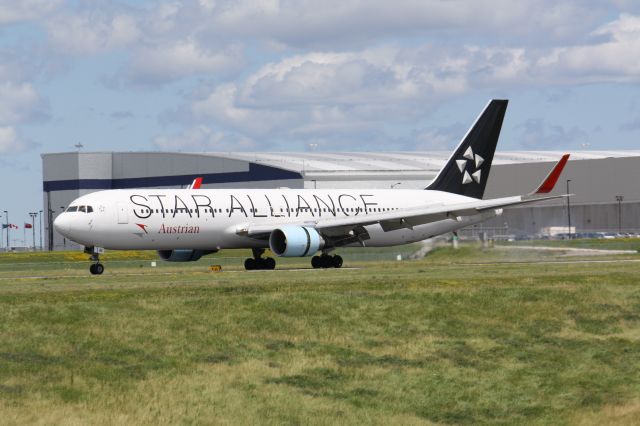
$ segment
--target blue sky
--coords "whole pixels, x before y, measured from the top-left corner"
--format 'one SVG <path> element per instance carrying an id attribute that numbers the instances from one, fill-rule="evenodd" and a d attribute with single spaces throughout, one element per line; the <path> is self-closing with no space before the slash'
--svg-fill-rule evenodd
<path id="1" fill-rule="evenodd" d="M 452 148 L 491 96 L 511 99 L 498 150 L 637 149 L 640 123 L 640 2 L 628 0 L 593 1 L 513 0 L 236 0 L 128 1 L 0 0 L 0 211 L 9 209 L 11 221 L 22 226 L 31 211 L 42 209 L 40 153 L 69 151 L 82 142 L 85 151 L 244 151 L 306 150 L 311 142 L 320 150 L 444 150 Z"/>

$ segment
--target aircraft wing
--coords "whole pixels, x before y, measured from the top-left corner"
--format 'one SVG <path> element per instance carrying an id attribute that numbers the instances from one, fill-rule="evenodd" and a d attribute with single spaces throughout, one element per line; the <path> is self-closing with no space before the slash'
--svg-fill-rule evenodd
<path id="1" fill-rule="evenodd" d="M 238 230 L 242 234 L 257 238 L 266 238 L 274 229 L 284 225 L 295 225 L 311 227 L 326 235 L 333 236 L 339 236 L 348 234 L 357 228 L 368 225 L 379 224 L 384 231 L 391 231 L 403 228 L 408 228 L 447 219 L 461 220 L 462 217 L 476 215 L 494 209 L 498 209 L 547 200 L 565 197 L 567 195 L 555 195 L 557 196 L 533 197 L 519 196 L 446 205 L 442 204 L 420 208 L 406 209 L 400 209 L 388 212 L 371 214 L 363 214 L 339 218 L 318 218 L 314 220 L 305 220 L 298 222 L 290 222 L 277 224 L 259 225 L 250 224 L 245 228 Z"/>
<path id="2" fill-rule="evenodd" d="M 237 233 L 260 239 L 268 238 L 268 236 L 273 230 L 285 225 L 295 225 L 313 227 L 321 233 L 328 236 L 337 237 L 352 235 L 368 225 L 379 224 L 385 232 L 421 225 L 448 219 L 460 220 L 464 217 L 476 215 L 494 209 L 499 209 L 548 200 L 567 197 L 568 195 L 556 195 L 550 196 L 540 195 L 549 193 L 555 185 L 570 155 L 566 154 L 556 165 L 535 191 L 525 195 L 506 197 L 488 200 L 476 200 L 454 204 L 436 204 L 417 208 L 405 209 L 400 209 L 388 212 L 369 214 L 360 214 L 352 216 L 336 218 L 319 218 L 302 220 L 298 223 L 294 222 L 263 224 L 248 224 L 238 229 Z"/>

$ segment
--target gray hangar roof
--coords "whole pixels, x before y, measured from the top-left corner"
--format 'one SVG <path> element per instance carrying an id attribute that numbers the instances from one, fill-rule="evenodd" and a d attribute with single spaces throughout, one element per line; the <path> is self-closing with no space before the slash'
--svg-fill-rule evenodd
<path id="1" fill-rule="evenodd" d="M 249 152 L 245 153 L 237 152 L 228 153 L 206 153 L 202 155 L 221 156 L 248 161 L 281 168 L 308 174 L 312 173 L 377 172 L 418 171 L 438 172 L 449 157 L 451 152 L 279 152 L 263 153 Z M 557 151 L 508 151 L 495 153 L 493 164 L 508 164 L 550 162 L 558 161 L 565 152 Z M 585 151 L 571 152 L 571 160 L 580 160 L 610 158 L 633 157 L 640 157 L 640 150 L 628 151 Z"/>

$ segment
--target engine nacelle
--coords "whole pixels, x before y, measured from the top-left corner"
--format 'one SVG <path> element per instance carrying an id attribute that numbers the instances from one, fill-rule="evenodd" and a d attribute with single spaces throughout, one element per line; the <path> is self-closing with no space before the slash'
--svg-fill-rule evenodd
<path id="1" fill-rule="evenodd" d="M 158 250 L 157 252 L 160 258 L 165 261 L 174 262 L 184 262 L 195 261 L 199 260 L 202 256 L 216 252 L 218 250 L 202 250 L 180 249 L 176 249 L 172 250 Z"/>
<path id="2" fill-rule="evenodd" d="M 271 232 L 269 240 L 270 250 L 278 256 L 287 257 L 298 257 L 313 256 L 319 250 L 323 248 L 325 243 L 323 238 L 314 228 L 291 225 L 287 225 L 276 229 Z"/>

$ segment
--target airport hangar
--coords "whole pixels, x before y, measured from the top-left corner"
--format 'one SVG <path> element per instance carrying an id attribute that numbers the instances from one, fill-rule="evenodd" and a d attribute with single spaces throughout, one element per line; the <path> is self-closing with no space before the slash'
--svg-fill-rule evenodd
<path id="1" fill-rule="evenodd" d="M 48 224 L 77 197 L 98 190 L 134 188 L 180 188 L 190 184 L 195 177 L 203 176 L 203 188 L 317 188 L 422 189 L 432 180 L 449 156 L 449 152 L 329 152 L 244 153 L 118 152 L 69 152 L 42 154 L 43 168 L 43 211 L 44 229 L 45 243 L 48 249 L 55 250 L 80 248 L 56 233 Z M 551 228 L 567 227 L 570 213 L 573 232 L 640 232 L 640 151 L 582 151 L 574 153 L 554 191 L 558 194 L 572 193 L 569 210 L 565 199 L 550 201 L 535 205 L 505 210 L 503 215 L 462 232 L 463 236 L 485 231 L 492 235 L 524 235 L 543 234 Z M 563 153 L 552 151 L 520 151 L 516 152 L 496 152 L 484 198 L 524 194 L 532 190 L 540 182 Z"/>

